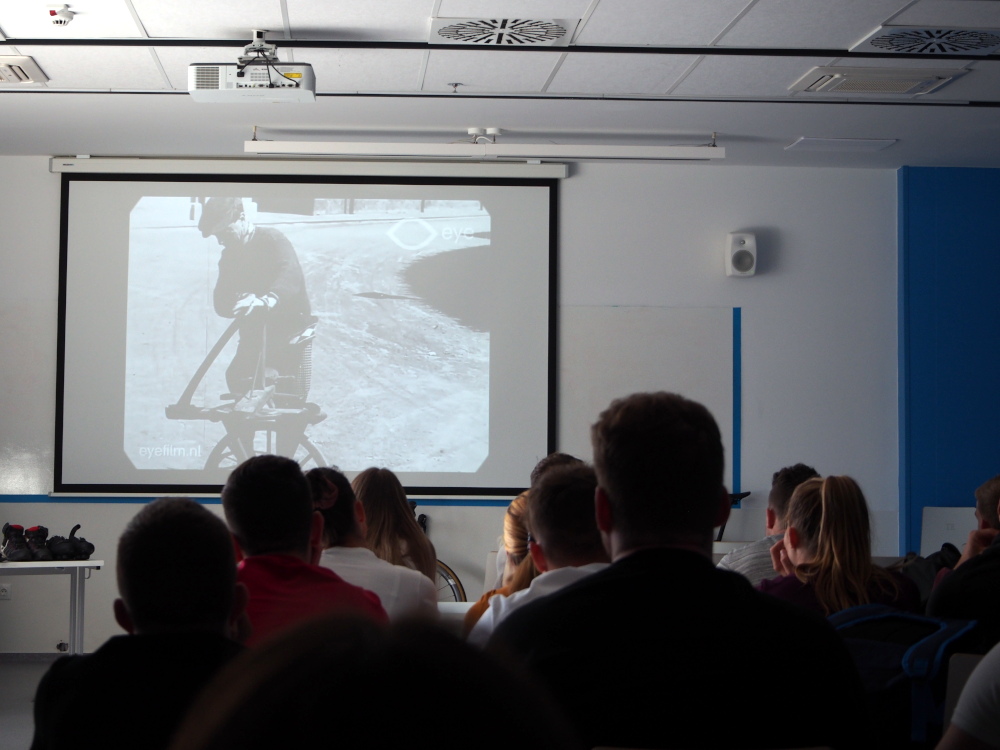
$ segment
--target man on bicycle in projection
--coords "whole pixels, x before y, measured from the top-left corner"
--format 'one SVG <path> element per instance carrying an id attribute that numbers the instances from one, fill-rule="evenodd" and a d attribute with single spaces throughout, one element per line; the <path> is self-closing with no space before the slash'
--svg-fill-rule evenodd
<path id="1" fill-rule="evenodd" d="M 312 315 L 303 273 L 294 249 L 284 233 L 269 227 L 257 227 L 247 218 L 243 198 L 217 197 L 205 201 L 198 227 L 204 237 L 214 236 L 223 247 L 213 297 L 215 312 L 223 317 L 240 319 L 238 349 L 226 371 L 227 384 L 234 399 L 275 384 L 275 394 L 286 394 L 302 401 L 308 396 L 311 367 L 311 328 L 317 320 Z"/>

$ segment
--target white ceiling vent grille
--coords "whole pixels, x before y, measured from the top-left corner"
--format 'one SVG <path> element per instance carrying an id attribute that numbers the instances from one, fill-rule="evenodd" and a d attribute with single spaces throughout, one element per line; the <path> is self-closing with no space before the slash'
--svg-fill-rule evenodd
<path id="1" fill-rule="evenodd" d="M 871 52 L 937 55 L 959 54 L 987 56 L 1000 48 L 1000 29 L 967 29 L 904 26 L 885 26 L 878 29 L 850 49 L 854 52 L 864 51 Z"/>
<path id="2" fill-rule="evenodd" d="M 496 46 L 568 46 L 578 20 L 550 19 L 495 19 L 473 18 L 434 18 L 432 24 L 430 43 L 457 45 Z"/>
<path id="3" fill-rule="evenodd" d="M 931 92 L 951 81 L 966 74 L 966 70 L 947 69 L 908 68 L 904 69 L 880 68 L 817 67 L 812 69 L 789 87 L 790 91 L 845 95 L 897 95 L 914 96 Z"/>
<path id="4" fill-rule="evenodd" d="M 8 56 L 0 55 L 0 86 L 10 85 L 33 84 L 45 83 L 49 80 L 31 57 L 23 56 Z"/>

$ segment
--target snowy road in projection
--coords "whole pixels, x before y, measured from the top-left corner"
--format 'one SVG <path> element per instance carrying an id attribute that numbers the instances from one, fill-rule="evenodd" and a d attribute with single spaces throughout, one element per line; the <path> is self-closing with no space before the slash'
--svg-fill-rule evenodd
<path id="1" fill-rule="evenodd" d="M 257 224 L 282 230 L 296 249 L 319 324 L 313 350 L 313 377 L 310 397 L 329 417 L 306 432 L 328 461 L 352 472 L 378 464 L 399 471 L 474 472 L 488 456 L 490 347 L 489 332 L 466 325 L 460 309 L 443 313 L 430 295 L 423 298 L 407 282 L 407 272 L 433 256 L 439 264 L 467 252 L 482 252 L 489 242 L 490 216 L 484 211 L 470 211 L 468 207 L 433 209 L 409 219 L 394 211 L 353 216 L 309 217 L 261 213 Z M 124 449 L 137 468 L 200 469 L 225 430 L 220 424 L 197 420 L 169 421 L 163 408 L 176 400 L 203 359 L 230 321 L 216 315 L 210 303 L 221 249 L 213 238 L 204 239 L 187 220 L 188 200 L 173 198 L 145 198 L 134 210 L 129 262 Z M 232 340 L 209 370 L 193 400 L 197 405 L 216 406 L 226 390 L 224 372 L 236 348 Z M 465 290 L 457 297 L 475 299 L 475 290 Z"/>

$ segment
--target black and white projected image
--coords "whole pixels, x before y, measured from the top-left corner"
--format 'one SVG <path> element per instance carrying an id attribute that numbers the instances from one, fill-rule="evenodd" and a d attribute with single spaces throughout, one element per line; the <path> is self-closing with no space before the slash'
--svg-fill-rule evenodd
<path id="1" fill-rule="evenodd" d="M 309 325 L 256 329 L 250 325 L 272 316 L 277 322 L 285 296 L 236 291 L 221 307 L 215 296 L 223 247 L 215 235 L 203 237 L 198 225 L 204 210 L 203 197 L 142 197 L 131 211 L 129 233 L 123 449 L 136 469 L 229 470 L 235 458 L 233 418 L 253 432 L 254 451 L 292 454 L 305 464 L 329 463 L 354 472 L 375 464 L 413 472 L 476 472 L 489 454 L 490 332 L 463 303 L 475 295 L 442 293 L 429 270 L 489 247 L 490 215 L 478 201 L 362 198 L 347 196 L 311 199 L 309 206 L 259 205 L 253 197 L 241 197 L 247 225 L 273 244 L 290 243 L 306 286 Z M 277 399 L 259 383 L 248 385 L 257 361 L 248 368 L 239 364 L 262 347 L 268 374 L 295 384 L 288 362 L 302 332 L 311 344 L 311 384 L 302 398 Z M 289 444 L 273 444 L 275 430 L 255 429 L 276 407 L 301 418 Z M 189 408 L 167 413 L 194 380 Z M 236 319 L 238 327 L 214 358 L 207 357 Z M 211 360 L 200 381 L 194 376 L 206 358 Z"/>

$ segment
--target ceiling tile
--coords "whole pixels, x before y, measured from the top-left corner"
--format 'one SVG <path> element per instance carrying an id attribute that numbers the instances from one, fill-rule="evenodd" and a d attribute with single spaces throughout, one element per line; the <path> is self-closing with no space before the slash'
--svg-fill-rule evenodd
<path id="1" fill-rule="evenodd" d="M 577 39 L 579 44 L 602 45 L 703 46 L 711 43 L 739 13 L 747 4 L 749 0 L 652 0 L 601 0 Z"/>
<path id="2" fill-rule="evenodd" d="M 780 48 L 848 49 L 875 29 L 907 3 L 903 0 L 759 0 L 719 42 L 720 46 L 770 47 Z"/>
<path id="3" fill-rule="evenodd" d="M 603 54 L 569 53 L 546 90 L 550 93 L 611 94 L 627 95 L 634 94 L 659 95 L 665 94 L 698 57 L 694 55 L 616 54 Z"/>
<path id="4" fill-rule="evenodd" d="M 417 50 L 340 50 L 296 49 L 296 61 L 311 63 L 316 77 L 317 91 L 327 93 L 377 92 L 419 92 L 425 52 Z"/>
<path id="5" fill-rule="evenodd" d="M 787 88 L 812 68 L 831 64 L 830 58 L 788 57 L 726 57 L 705 57 L 671 94 L 675 96 L 748 97 L 787 97 L 792 94 Z"/>
<path id="6" fill-rule="evenodd" d="M 560 55 L 556 54 L 529 52 L 485 51 L 478 50 L 437 50 L 430 52 L 423 87 L 424 92 L 447 92 L 451 90 L 448 84 L 458 82 L 464 84 L 458 88 L 460 93 L 496 92 L 511 93 L 532 93 L 541 91 Z"/>
<path id="7" fill-rule="evenodd" d="M 442 0 L 437 16 L 443 18 L 485 18 L 576 19 L 582 18 L 592 0 Z"/>
<path id="8" fill-rule="evenodd" d="M 986 28 L 1000 28 L 1000 3 L 995 0 L 922 0 L 892 19 L 892 25 L 941 26 L 962 26 Z"/>
<path id="9" fill-rule="evenodd" d="M 267 36 L 270 41 L 284 38 L 284 27 L 282 19 L 280 2 L 276 0 L 214 0 L 210 2 L 165 2 L 161 0 L 132 0 L 133 5 L 148 35 L 155 38 L 224 39 L 246 39 L 249 44 L 253 29 L 263 29 L 273 32 Z"/>
<path id="10" fill-rule="evenodd" d="M 76 15 L 69 24 L 62 26 L 53 25 L 48 6 L 55 0 L 13 0 L 0 3 L 0 29 L 7 38 L 39 39 L 64 38 L 140 37 L 142 34 L 124 2 L 108 2 L 104 0 L 83 0 L 66 3 Z"/>
<path id="11" fill-rule="evenodd" d="M 430 32 L 430 21 L 434 6 L 433 0 L 312 0 L 288 0 L 288 16 L 293 38 L 305 39 L 320 38 L 331 38 L 341 40 L 372 40 L 426 42 Z"/>
<path id="12" fill-rule="evenodd" d="M 60 47 L 24 45 L 18 47 L 20 54 L 32 56 L 49 79 L 48 89 L 163 90 L 167 87 L 159 70 L 155 64 L 152 49 L 142 47 Z"/>

